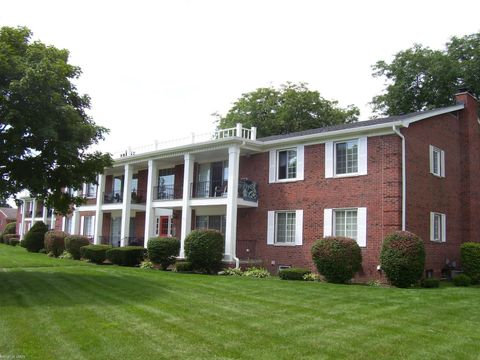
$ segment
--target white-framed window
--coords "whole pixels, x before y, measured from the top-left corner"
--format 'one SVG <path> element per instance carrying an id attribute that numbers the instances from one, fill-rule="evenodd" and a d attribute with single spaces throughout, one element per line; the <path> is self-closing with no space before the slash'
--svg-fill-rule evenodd
<path id="1" fill-rule="evenodd" d="M 325 142 L 325 178 L 352 176 L 363 175 L 367 175 L 367 165 L 368 161 L 367 152 L 367 137 L 359 137 L 361 138 L 345 140 Z"/>
<path id="2" fill-rule="evenodd" d="M 299 145 L 291 148 L 270 150 L 269 157 L 269 183 L 304 180 L 304 145 Z"/>
<path id="3" fill-rule="evenodd" d="M 445 177 L 445 152 L 442 150 L 432 145 L 429 146 L 430 158 L 430 173 L 431 173 L 436 176 L 441 177 Z"/>
<path id="4" fill-rule="evenodd" d="M 95 198 L 96 196 L 97 189 L 97 185 L 92 183 L 87 183 L 85 186 L 85 197 L 90 198 Z"/>
<path id="5" fill-rule="evenodd" d="M 324 208 L 324 236 L 339 236 L 348 237 L 356 240 L 360 247 L 366 247 L 367 226 L 367 208 L 362 207 L 353 208 Z"/>
<path id="6" fill-rule="evenodd" d="M 93 216 L 83 216 L 82 219 L 82 225 L 81 223 L 82 229 L 82 233 L 84 236 L 93 237 L 94 235 L 94 221 L 95 217 Z"/>
<path id="7" fill-rule="evenodd" d="M 268 211 L 267 243 L 270 245 L 303 245 L 303 210 L 280 210 L 278 211 Z"/>
<path id="8" fill-rule="evenodd" d="M 441 213 L 431 212 L 430 215 L 430 240 L 437 242 L 446 242 L 446 215 Z"/>
<path id="9" fill-rule="evenodd" d="M 201 215 L 195 217 L 195 229 L 203 229 L 216 230 L 223 234 L 225 233 L 226 225 L 226 215 Z"/>
<path id="10" fill-rule="evenodd" d="M 65 217 L 65 224 L 64 231 L 69 234 L 72 234 L 72 226 L 73 224 L 72 217 Z"/>

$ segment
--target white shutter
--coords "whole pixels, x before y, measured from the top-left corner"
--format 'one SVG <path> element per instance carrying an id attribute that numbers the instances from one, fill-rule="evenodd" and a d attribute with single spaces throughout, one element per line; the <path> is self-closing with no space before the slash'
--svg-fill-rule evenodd
<path id="1" fill-rule="evenodd" d="M 332 230 L 332 220 L 333 210 L 331 209 L 326 208 L 325 210 L 324 208 L 324 237 L 333 235 Z"/>
<path id="2" fill-rule="evenodd" d="M 445 151 L 441 150 L 443 151 L 440 151 L 441 173 L 441 177 L 445 177 Z"/>
<path id="3" fill-rule="evenodd" d="M 303 243 L 303 210 L 296 210 L 296 220 L 295 239 L 295 245 L 302 245 Z"/>
<path id="4" fill-rule="evenodd" d="M 364 247 L 366 246 L 367 234 L 367 209 L 366 207 L 362 207 L 357 209 L 357 242 L 360 247 Z"/>
<path id="5" fill-rule="evenodd" d="M 86 217 L 82 216 L 81 215 L 80 222 L 80 235 L 84 235 L 84 218 Z"/>
<path id="6" fill-rule="evenodd" d="M 446 215 L 442 214 L 442 230 L 441 228 L 442 234 L 442 242 L 446 242 Z"/>
<path id="7" fill-rule="evenodd" d="M 272 183 L 276 182 L 276 150 L 270 150 L 269 155 L 269 183 Z"/>
<path id="8" fill-rule="evenodd" d="M 268 211 L 268 215 L 267 232 L 267 243 L 268 245 L 272 245 L 274 244 L 275 226 L 275 212 L 273 211 Z"/>
<path id="9" fill-rule="evenodd" d="M 367 137 L 362 137 L 358 139 L 358 174 L 361 175 L 366 175 L 367 173 L 368 156 L 367 141 Z"/>
<path id="10" fill-rule="evenodd" d="M 431 145 L 429 145 L 429 155 L 430 169 L 430 173 L 434 174 L 434 160 L 433 162 L 434 154 L 434 147 Z"/>
<path id="11" fill-rule="evenodd" d="M 304 180 L 304 145 L 300 145 L 298 146 L 297 147 L 297 172 L 296 176 L 297 180 Z"/>
<path id="12" fill-rule="evenodd" d="M 325 178 L 329 178 L 333 177 L 333 158 L 334 154 L 333 147 L 333 142 L 326 142 L 325 145 Z"/>
<path id="13" fill-rule="evenodd" d="M 431 212 L 430 213 L 430 239 L 431 241 L 435 241 L 434 234 L 434 228 L 435 224 L 434 219 L 435 213 Z"/>

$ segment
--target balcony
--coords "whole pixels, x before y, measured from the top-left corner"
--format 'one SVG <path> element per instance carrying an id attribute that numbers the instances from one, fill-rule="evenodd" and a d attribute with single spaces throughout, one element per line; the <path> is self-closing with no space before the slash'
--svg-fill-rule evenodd
<path id="1" fill-rule="evenodd" d="M 131 194 L 131 203 L 134 204 L 145 204 L 146 202 L 146 192 L 142 190 L 133 190 Z"/>
<path id="2" fill-rule="evenodd" d="M 183 191 L 182 187 L 176 187 L 173 185 L 160 185 L 162 186 L 158 186 L 154 187 L 154 200 L 172 200 L 181 199 L 183 195 Z"/>
<path id="3" fill-rule="evenodd" d="M 115 190 L 117 191 L 107 192 L 105 192 L 104 195 L 104 204 L 109 204 L 122 203 L 123 201 L 123 192 L 119 190 Z"/>
<path id="4" fill-rule="evenodd" d="M 226 182 L 218 181 L 205 181 L 201 182 L 196 182 L 191 184 L 192 188 L 191 193 L 191 197 L 195 199 L 202 198 L 210 198 L 227 197 L 228 193 L 228 185 Z M 254 182 L 250 180 L 246 179 L 240 179 L 238 186 L 238 198 L 240 198 L 247 201 L 256 202 L 258 201 L 258 185 Z"/>

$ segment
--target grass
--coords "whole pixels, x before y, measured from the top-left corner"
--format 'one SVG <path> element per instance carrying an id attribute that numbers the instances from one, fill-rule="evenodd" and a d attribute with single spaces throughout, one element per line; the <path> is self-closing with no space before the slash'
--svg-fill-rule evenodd
<path id="1" fill-rule="evenodd" d="M 0 358 L 7 356 L 28 359 L 292 359 L 476 359 L 480 351 L 480 288 L 401 289 L 338 285 L 319 283 L 184 274 L 110 266 L 99 266 L 71 260 L 52 259 L 42 254 L 27 253 L 23 248 L 0 244 Z"/>

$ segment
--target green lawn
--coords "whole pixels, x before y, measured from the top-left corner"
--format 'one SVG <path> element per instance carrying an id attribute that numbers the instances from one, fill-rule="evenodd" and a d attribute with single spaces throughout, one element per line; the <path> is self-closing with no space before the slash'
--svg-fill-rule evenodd
<path id="1" fill-rule="evenodd" d="M 319 283 L 182 274 L 111 266 L 99 266 L 71 260 L 51 259 L 41 254 L 29 254 L 22 248 L 0 244 L 0 358 L 47 359 L 325 359 L 478 359 L 480 355 L 480 288 L 400 289 L 334 285 Z"/>

